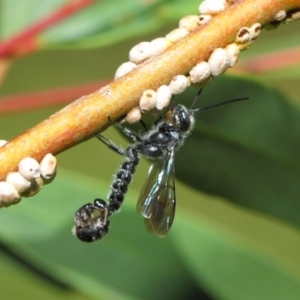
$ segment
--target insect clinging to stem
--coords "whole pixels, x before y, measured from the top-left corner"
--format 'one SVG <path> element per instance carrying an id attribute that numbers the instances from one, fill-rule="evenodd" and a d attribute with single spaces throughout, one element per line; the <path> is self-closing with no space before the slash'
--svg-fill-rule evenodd
<path id="1" fill-rule="evenodd" d="M 174 161 L 175 163 L 175 151 L 181 146 L 193 127 L 194 123 L 194 114 L 200 111 L 227 104 L 248 99 L 249 98 L 239 98 L 199 108 L 194 108 L 201 94 L 201 89 L 189 109 L 180 104 L 176 104 L 172 101 L 169 113 L 169 119 L 163 119 L 160 117 L 154 124 L 153 128 L 140 134 L 124 127 L 117 122 L 111 122 L 135 143 L 124 149 L 118 146 L 110 140 L 95 132 L 96 137 L 110 148 L 119 154 L 125 157 L 125 161 L 121 165 L 112 183 L 110 192 L 107 203 L 102 199 L 95 199 L 93 203 L 89 203 L 80 208 L 75 214 L 75 234 L 81 240 L 87 242 L 92 242 L 100 239 L 107 234 L 109 227 L 109 217 L 119 210 L 124 200 L 125 195 L 141 156 L 155 160 L 149 170 L 148 176 L 141 190 L 137 205 L 137 211 L 141 213 L 144 218 L 146 227 L 149 231 L 153 231 L 160 237 L 164 237 L 170 229 L 174 220 L 176 203 L 175 178 Z M 145 124 L 142 122 L 143 126 L 146 128 Z"/>

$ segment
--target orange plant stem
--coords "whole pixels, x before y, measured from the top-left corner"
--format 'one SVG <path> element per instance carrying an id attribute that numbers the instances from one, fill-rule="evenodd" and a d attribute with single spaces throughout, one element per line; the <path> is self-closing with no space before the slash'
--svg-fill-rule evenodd
<path id="1" fill-rule="evenodd" d="M 240 0 L 215 17 L 208 23 L 199 28 L 167 49 L 161 54 L 153 57 L 143 63 L 136 69 L 125 76 L 90 94 L 82 97 L 34 127 L 30 129 L 0 148 L 0 179 L 4 179 L 8 172 L 16 169 L 20 160 L 25 157 L 33 157 L 39 161 L 48 153 L 57 154 L 91 137 L 93 132 L 103 130 L 109 125 L 108 116 L 115 120 L 124 115 L 133 107 L 137 105 L 142 92 L 146 89 L 156 89 L 161 85 L 169 83 L 174 75 L 187 74 L 196 63 L 208 59 L 209 55 L 215 48 L 224 47 L 233 42 L 240 28 L 246 26 L 248 27 L 255 23 L 265 24 L 272 21 L 278 11 L 300 8 L 300 0 Z"/>

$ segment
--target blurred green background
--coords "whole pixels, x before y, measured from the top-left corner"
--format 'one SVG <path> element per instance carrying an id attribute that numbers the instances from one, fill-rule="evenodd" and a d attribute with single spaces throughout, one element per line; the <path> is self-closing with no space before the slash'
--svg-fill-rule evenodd
<path id="1" fill-rule="evenodd" d="M 300 160 L 299 63 L 290 67 L 261 74 L 244 73 L 238 76 L 234 71 L 216 79 L 204 90 L 198 107 L 238 97 L 250 97 L 249 101 L 207 110 L 196 115 L 196 128 L 176 155 L 176 174 L 177 210 L 174 224 L 166 238 L 160 239 L 145 230 L 142 217 L 134 211 L 139 191 L 145 180 L 149 164 L 144 159 L 138 167 L 121 212 L 111 218 L 111 230 L 104 240 L 94 244 L 83 244 L 71 235 L 74 212 L 82 205 L 98 197 L 106 197 L 113 176 L 123 159 L 94 139 L 88 141 L 58 155 L 58 174 L 52 184 L 44 187 L 38 195 L 21 201 L 18 205 L 0 211 L 0 283 L 2 299 L 137 299 L 251 299 L 300 299 L 299 215 L 300 209 Z M 14 60 L 0 88 L 0 95 L 17 94 L 110 79 L 119 65 L 128 60 L 128 52 L 134 44 L 164 35 L 177 26 L 178 20 L 186 14 L 198 14 L 198 1 L 107 1 L 98 1 L 78 14 L 42 34 L 39 40 L 42 50 Z M 6 38 L 69 1 L 48 1 L 26 0 L 21 2 L 1 0 L 1 38 Z M 251 49 L 240 54 L 240 63 L 267 53 L 293 48 L 300 44 L 299 21 L 273 31 L 263 32 Z M 45 102 L 45 108 L 2 114 L 0 120 L 0 138 L 9 140 L 61 109 L 63 105 L 48 106 Z M 125 148 L 128 143 L 115 128 L 110 128 L 103 134 Z M 174 100 L 188 106 L 196 95 L 197 89 L 192 88 Z"/>

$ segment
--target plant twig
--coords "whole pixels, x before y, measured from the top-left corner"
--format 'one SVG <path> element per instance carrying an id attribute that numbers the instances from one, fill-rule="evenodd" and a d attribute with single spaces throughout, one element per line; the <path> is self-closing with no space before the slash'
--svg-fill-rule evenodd
<path id="1" fill-rule="evenodd" d="M 192 67 L 199 61 L 207 60 L 210 54 L 215 48 L 224 47 L 233 42 L 240 28 L 245 26 L 249 27 L 255 23 L 266 24 L 272 20 L 278 11 L 300 8 L 300 0 L 240 0 L 215 17 L 208 23 L 197 29 L 186 37 L 174 44 L 163 53 L 146 61 L 133 71 L 128 74 L 91 94 L 82 97 L 5 145 L 0 150 L 0 179 L 4 178 L 9 171 L 15 170 L 20 160 L 25 157 L 33 157 L 39 161 L 48 153 L 57 154 L 91 137 L 93 131 L 103 131 L 109 124 L 108 116 L 115 120 L 126 114 L 130 109 L 137 105 L 140 97 L 145 89 L 156 89 L 161 85 L 169 83 L 174 75 L 187 74 Z"/>

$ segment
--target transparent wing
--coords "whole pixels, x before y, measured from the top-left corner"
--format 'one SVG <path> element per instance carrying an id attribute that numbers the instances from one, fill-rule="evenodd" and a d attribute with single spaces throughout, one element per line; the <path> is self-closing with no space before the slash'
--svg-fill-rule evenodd
<path id="1" fill-rule="evenodd" d="M 163 174 L 164 173 L 163 169 L 163 165 L 165 161 L 164 159 L 160 159 L 153 163 L 150 168 L 148 174 L 148 176 L 141 190 L 137 204 L 137 211 L 141 213 L 145 218 L 150 218 L 151 215 L 153 210 L 153 207 L 155 203 L 153 200 L 155 198 L 161 183 Z"/>
<path id="2" fill-rule="evenodd" d="M 147 179 L 141 191 L 137 205 L 137 209 L 144 217 L 146 226 L 149 231 L 153 231 L 160 237 L 165 236 L 170 229 L 174 218 L 176 201 L 174 170 L 174 149 L 170 149 L 163 157 L 152 165 L 149 171 Z"/>

